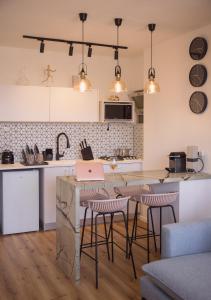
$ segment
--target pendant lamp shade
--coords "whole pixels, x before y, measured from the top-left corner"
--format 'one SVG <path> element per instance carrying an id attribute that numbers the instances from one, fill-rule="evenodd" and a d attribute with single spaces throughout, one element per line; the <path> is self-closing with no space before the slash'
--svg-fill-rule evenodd
<path id="1" fill-rule="evenodd" d="M 121 68 L 118 64 L 115 68 L 115 80 L 112 82 L 111 91 L 112 92 L 116 93 L 125 92 L 127 91 L 126 83 L 121 78 Z"/>
<path id="2" fill-rule="evenodd" d="M 82 64 L 79 66 L 80 70 L 79 75 L 79 79 L 78 83 L 74 86 L 74 89 L 78 91 L 84 93 L 82 92 L 90 91 L 92 88 L 91 82 L 89 80 L 86 75 L 87 75 L 87 68 L 85 64 L 83 66 Z"/>
<path id="3" fill-rule="evenodd" d="M 158 83 L 155 80 L 155 70 L 152 66 L 152 32 L 155 30 L 156 24 L 148 24 L 148 28 L 151 33 L 151 65 L 148 71 L 148 79 L 147 83 L 146 83 L 144 88 L 144 92 L 148 94 L 154 94 L 158 92 L 160 92 L 160 88 Z"/>

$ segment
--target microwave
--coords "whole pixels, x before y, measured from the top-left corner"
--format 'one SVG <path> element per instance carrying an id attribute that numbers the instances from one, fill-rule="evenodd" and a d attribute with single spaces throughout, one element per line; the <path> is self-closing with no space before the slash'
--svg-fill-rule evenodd
<path id="1" fill-rule="evenodd" d="M 134 120 L 134 102 L 113 102 L 109 101 L 107 102 L 103 101 L 105 102 L 101 102 L 101 114 L 100 112 L 101 117 L 101 121 L 120 122 L 133 122 Z"/>

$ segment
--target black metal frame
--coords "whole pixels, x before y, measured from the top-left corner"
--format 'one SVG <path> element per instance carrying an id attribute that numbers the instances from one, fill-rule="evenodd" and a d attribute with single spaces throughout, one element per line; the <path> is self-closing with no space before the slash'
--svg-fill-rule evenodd
<path id="1" fill-rule="evenodd" d="M 135 238 L 147 238 L 147 234 L 148 233 L 137 236 L 137 229 L 138 227 L 146 231 L 147 233 L 147 229 L 145 227 L 138 225 L 137 218 L 138 220 L 138 204 L 141 202 L 136 201 L 136 206 L 134 216 L 133 229 L 132 227 L 131 238 L 130 236 L 131 240 L 133 238 L 133 241 L 137 239 Z M 129 233 L 128 223 L 129 221 L 129 202 L 130 200 L 134 202 L 136 200 L 131 199 L 129 199 L 127 209 L 127 228 Z M 126 257 L 129 258 L 128 249 L 128 243 L 126 246 Z M 116 229 L 113 230 L 122 236 L 125 237 L 124 234 L 123 234 Z M 150 234 L 151 234 L 150 237 L 154 235 L 155 235 L 154 231 L 149 230 Z M 116 198 L 123 197 L 123 195 L 122 194 L 118 194 L 117 193 Z M 145 250 L 147 250 L 148 249 L 143 246 L 138 244 L 136 244 Z M 156 241 L 154 237 L 155 247 L 156 252 L 157 250 Z M 154 222 L 152 226 L 153 228 L 154 226 Z M 135 232 L 135 236 L 133 237 L 133 236 Z"/>
<path id="2" fill-rule="evenodd" d="M 129 246 L 129 257 L 131 258 L 134 276 L 136 280 L 137 277 L 136 272 L 135 265 L 132 252 L 132 245 L 128 232 L 128 221 L 127 219 L 124 211 L 116 211 L 111 213 L 109 212 L 101 213 L 100 211 L 95 217 L 95 231 L 93 231 L 93 211 L 91 211 L 91 242 L 89 243 L 83 243 L 85 227 L 86 225 L 86 219 L 88 207 L 86 207 L 84 215 L 84 219 L 83 222 L 81 239 L 80 252 L 80 257 L 82 253 L 86 255 L 95 261 L 95 269 L 96 283 L 96 287 L 97 289 L 99 285 L 98 280 L 98 246 L 101 245 L 106 245 L 107 249 L 108 260 L 110 260 L 110 253 L 109 244 L 111 244 L 111 261 L 114 262 L 114 245 L 116 246 L 124 252 L 126 253 L 127 258 L 128 248 Z M 113 233 L 114 229 L 113 224 L 114 215 L 120 213 L 122 214 L 125 227 L 126 237 L 126 250 L 121 247 L 114 241 L 113 237 Z M 103 216 L 105 235 L 104 237 L 98 234 L 97 225 L 98 227 L 98 218 L 99 216 Z M 94 257 L 87 253 L 84 249 L 92 247 L 95 246 L 95 255 Z M 105 216 L 107 215 L 111 216 L 110 217 L 110 222 L 109 229 L 107 232 L 106 220 Z M 95 238 L 94 243 L 92 237 L 94 233 Z M 99 237 L 103 238 L 103 240 L 98 240 L 98 236 Z"/>
<path id="3" fill-rule="evenodd" d="M 159 236 L 160 238 L 160 253 L 162 249 L 162 242 L 161 244 L 162 234 L 162 209 L 166 207 L 170 207 L 172 211 L 173 218 L 175 223 L 177 222 L 176 219 L 174 208 L 172 205 L 168 204 L 169 205 L 155 206 L 149 206 L 147 209 L 147 234 L 145 235 L 137 235 L 137 227 L 141 227 L 137 225 L 138 208 L 138 204 L 142 203 L 137 201 L 136 206 L 133 224 L 133 228 L 132 232 L 131 241 L 132 242 L 131 247 L 134 243 L 137 247 L 138 246 L 147 251 L 147 258 L 148 264 L 150 260 L 150 256 L 149 241 L 150 237 L 153 237 L 154 241 L 155 252 L 156 251 L 157 251 L 156 237 Z M 152 209 L 158 209 L 159 207 L 160 215 L 160 230 L 159 234 L 155 234 L 154 222 L 153 218 Z M 141 245 L 136 242 L 137 239 L 144 239 L 142 238 L 147 238 L 147 248 Z M 152 231 L 149 228 L 149 219 L 151 219 Z"/>
<path id="4" fill-rule="evenodd" d="M 52 42 L 64 43 L 68 44 L 72 46 L 75 44 L 81 45 L 85 45 L 89 47 L 96 46 L 100 47 L 104 47 L 111 48 L 116 50 L 121 49 L 129 49 L 127 48 L 129 47 L 125 46 L 110 44 L 97 43 L 95 42 L 87 41 L 81 42 L 83 41 L 70 40 L 55 38 L 53 38 L 41 36 L 23 35 L 22 37 L 24 38 L 37 40 L 41 42 L 47 41 Z"/>

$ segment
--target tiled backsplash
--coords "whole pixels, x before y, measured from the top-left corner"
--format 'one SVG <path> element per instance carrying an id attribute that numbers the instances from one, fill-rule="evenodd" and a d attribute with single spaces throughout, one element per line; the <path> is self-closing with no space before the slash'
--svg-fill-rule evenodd
<path id="1" fill-rule="evenodd" d="M 144 139 L 144 135 L 143 124 L 136 124 L 134 127 L 134 141 L 133 143 L 134 155 L 139 158 L 143 158 L 143 149 Z"/>
<path id="2" fill-rule="evenodd" d="M 64 159 L 71 159 L 80 158 L 80 151 L 79 142 L 85 138 L 86 138 L 89 145 L 91 145 L 94 156 L 96 158 L 102 155 L 113 155 L 113 149 L 122 147 L 123 148 L 131 148 L 131 153 L 138 157 L 142 157 L 143 149 L 143 125 L 141 124 L 111 123 L 110 122 L 108 131 L 108 125 L 104 123 L 17 123 L 13 122 L 9 123 L 0 122 L 0 152 L 6 149 L 13 151 L 15 156 L 15 161 L 19 161 L 22 159 L 21 155 L 21 151 L 27 144 L 33 148 L 35 143 L 37 144 L 40 151 L 44 150 L 47 148 L 53 148 L 54 157 L 55 159 L 56 147 L 56 137 L 60 132 L 64 132 L 68 135 L 70 142 L 70 149 L 66 149 Z M 61 137 L 60 148 L 61 153 L 65 148 L 65 141 L 64 137 Z"/>

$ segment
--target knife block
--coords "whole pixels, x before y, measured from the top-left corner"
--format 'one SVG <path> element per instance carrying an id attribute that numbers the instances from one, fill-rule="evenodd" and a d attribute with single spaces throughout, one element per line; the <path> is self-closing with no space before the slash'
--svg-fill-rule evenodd
<path id="1" fill-rule="evenodd" d="M 89 146 L 87 146 L 87 147 L 81 150 L 82 159 L 85 160 L 92 160 L 94 159 L 91 147 Z"/>

